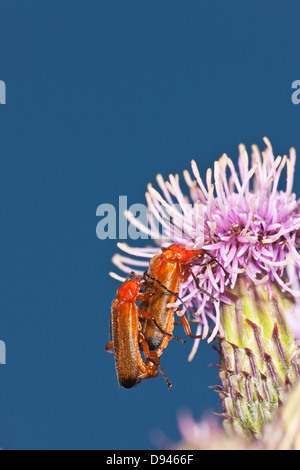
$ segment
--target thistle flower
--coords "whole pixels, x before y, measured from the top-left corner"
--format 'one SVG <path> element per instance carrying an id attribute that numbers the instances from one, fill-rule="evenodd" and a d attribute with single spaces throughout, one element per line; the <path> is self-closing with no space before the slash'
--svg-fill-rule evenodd
<path id="1" fill-rule="evenodd" d="M 182 438 L 181 442 L 174 448 L 182 450 L 247 450 L 247 443 L 237 436 L 228 436 L 220 426 L 216 418 L 210 416 L 205 418 L 199 422 L 196 422 L 190 412 L 180 413 L 178 421 L 179 428 Z"/>
<path id="2" fill-rule="evenodd" d="M 284 400 L 286 392 L 298 379 L 298 365 L 291 360 L 297 352 L 295 337 L 300 336 L 299 319 L 299 289 L 300 257 L 298 250 L 300 243 L 300 206 L 292 190 L 296 156 L 294 148 L 290 150 L 289 158 L 285 156 L 275 158 L 269 140 L 265 138 L 266 149 L 261 155 L 257 147 L 252 146 L 251 165 L 245 146 L 239 145 L 238 172 L 229 156 L 224 154 L 214 165 L 214 173 L 209 169 L 206 175 L 206 185 L 201 178 L 196 163 L 192 161 L 193 179 L 188 171 L 183 172 L 191 196 L 186 196 L 181 189 L 178 175 L 169 177 L 169 181 L 164 181 L 160 174 L 157 178 L 160 193 L 149 184 L 146 196 L 148 207 L 148 224 L 143 224 L 127 211 L 128 220 L 160 245 L 178 243 L 194 248 L 203 248 L 219 262 L 203 266 L 195 265 L 191 268 L 193 272 L 187 281 L 181 284 L 179 296 L 199 320 L 197 333 L 210 342 L 217 337 L 220 347 L 220 376 L 222 384 L 221 399 L 225 426 L 236 431 L 242 436 L 259 437 L 264 424 L 272 419 L 274 413 Z M 159 252 L 160 248 L 131 248 L 124 244 L 119 244 L 119 248 L 132 257 L 115 255 L 114 263 L 125 272 L 147 268 L 148 260 Z M 286 171 L 286 186 L 280 190 L 281 176 Z M 196 339 L 190 358 L 194 356 L 199 343 Z M 195 275 L 198 279 L 200 287 L 209 294 L 201 292 L 195 282 Z M 160 237 L 158 226 L 162 226 L 164 238 Z M 184 307 L 179 314 L 184 314 Z"/>
<path id="3" fill-rule="evenodd" d="M 182 439 L 180 443 L 176 445 L 175 449 L 186 450 L 288 450 L 300 450 L 300 409 L 299 405 L 300 399 L 300 381 L 292 392 L 288 394 L 286 402 L 280 409 L 274 421 L 266 425 L 261 438 L 252 442 L 248 442 L 235 435 L 230 437 L 224 432 L 215 418 L 209 417 L 204 419 L 197 423 L 191 414 L 187 412 L 181 414 L 178 421 Z"/>

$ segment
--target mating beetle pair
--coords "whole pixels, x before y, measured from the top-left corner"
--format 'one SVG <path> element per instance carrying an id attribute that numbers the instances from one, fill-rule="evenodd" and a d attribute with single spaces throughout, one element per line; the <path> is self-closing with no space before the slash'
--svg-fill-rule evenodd
<path id="1" fill-rule="evenodd" d="M 219 264 L 217 259 L 202 249 L 192 250 L 180 245 L 173 244 L 166 248 L 162 248 L 162 253 L 155 256 L 151 259 L 148 272 L 144 273 L 143 277 L 139 277 L 132 272 L 119 288 L 112 304 L 111 317 L 111 323 L 113 338 L 106 346 L 106 350 L 114 353 L 117 375 L 120 386 L 127 388 L 133 387 L 143 379 L 156 377 L 159 370 L 167 382 L 169 389 L 172 385 L 160 365 L 160 358 L 170 339 L 174 337 L 181 342 L 185 341 L 173 335 L 174 327 L 174 309 L 167 307 L 179 298 L 180 283 L 186 281 L 189 276 L 193 276 L 198 288 L 215 300 L 210 294 L 202 289 L 197 278 L 191 269 L 197 260 L 203 260 L 206 254 L 210 259 L 203 266 L 215 262 Z M 179 318 L 183 325 L 186 335 L 192 338 L 202 338 L 192 335 L 188 319 L 184 315 Z M 145 361 L 142 357 L 141 350 L 145 357 Z"/>

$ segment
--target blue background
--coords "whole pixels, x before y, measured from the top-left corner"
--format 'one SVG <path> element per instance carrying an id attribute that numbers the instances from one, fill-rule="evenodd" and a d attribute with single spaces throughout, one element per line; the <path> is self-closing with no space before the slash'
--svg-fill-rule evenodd
<path id="1" fill-rule="evenodd" d="M 300 107 L 291 103 L 291 83 L 299 77 L 299 5 L 294 1 L 179 1 L 175 0 L 145 1 L 11 1 L 0 2 L 0 78 L 7 84 L 7 105 L 0 105 L 0 208 L 1 230 L 0 257 L 0 337 L 7 345 L 7 366 L 0 366 L 0 445 L 7 449 L 138 449 L 155 448 L 160 430 L 175 442 L 179 439 L 177 412 L 188 407 L 198 419 L 208 410 L 220 411 L 217 395 L 207 386 L 218 383 L 217 369 L 207 366 L 218 358 L 204 342 L 192 364 L 186 362 L 192 341 L 185 345 L 172 341 L 161 361 L 173 384 L 171 393 L 162 378 L 146 381 L 132 391 L 118 389 L 112 356 L 105 352 L 111 303 L 118 284 L 107 276 L 116 247 L 116 240 L 99 241 L 96 236 L 96 207 L 103 202 L 117 205 L 119 195 L 127 195 L 129 204 L 143 202 L 147 182 L 154 181 L 156 173 L 182 172 L 195 157 L 202 173 L 225 151 L 236 161 L 238 143 L 243 142 L 248 146 L 255 142 L 263 149 L 262 136 L 268 136 L 276 153 L 282 155 L 293 145 L 300 151 Z M 299 166 L 294 189 L 299 190 Z"/>

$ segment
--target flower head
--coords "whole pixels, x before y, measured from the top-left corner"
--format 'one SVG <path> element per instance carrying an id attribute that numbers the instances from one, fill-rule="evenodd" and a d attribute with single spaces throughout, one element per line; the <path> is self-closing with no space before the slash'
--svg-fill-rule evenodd
<path id="1" fill-rule="evenodd" d="M 216 298 L 218 302 L 212 300 L 210 296 L 199 290 L 192 274 L 186 282 L 181 284 L 180 296 L 199 319 L 200 323 L 197 334 L 201 331 L 203 339 L 209 335 L 210 342 L 221 330 L 219 302 L 228 303 L 232 302 L 227 291 L 234 289 L 239 275 L 243 274 L 256 285 L 263 284 L 272 296 L 272 283 L 276 282 L 281 290 L 296 298 L 300 295 L 298 281 L 300 270 L 300 256 L 298 252 L 300 227 L 300 207 L 295 195 L 292 191 L 296 156 L 293 147 L 290 151 L 290 155 L 275 158 L 269 140 L 265 138 L 266 149 L 261 154 L 256 146 L 252 146 L 252 154 L 250 160 L 244 144 L 239 146 L 238 171 L 228 156 L 224 154 L 214 165 L 214 173 L 209 169 L 206 175 L 206 182 L 202 181 L 196 162 L 192 161 L 193 178 L 188 171 L 184 172 L 185 181 L 189 189 L 190 195 L 186 196 L 180 187 L 179 176 L 170 175 L 168 182 L 159 174 L 157 178 L 160 193 L 149 184 L 146 196 L 148 207 L 148 226 L 141 225 L 130 212 L 126 214 L 129 220 L 158 244 L 166 246 L 172 243 L 178 243 L 194 248 L 203 248 L 218 260 L 218 264 L 214 263 L 205 266 L 193 265 L 192 270 L 199 280 L 200 287 Z M 119 248 L 135 258 L 116 255 L 113 263 L 126 272 L 133 270 L 147 268 L 149 258 L 160 252 L 159 248 L 132 249 L 125 244 L 119 244 Z M 286 180 L 283 188 L 280 180 L 285 172 Z M 162 227 L 163 238 L 159 236 L 158 226 Z M 209 334 L 210 323 L 214 324 L 213 331 Z"/>

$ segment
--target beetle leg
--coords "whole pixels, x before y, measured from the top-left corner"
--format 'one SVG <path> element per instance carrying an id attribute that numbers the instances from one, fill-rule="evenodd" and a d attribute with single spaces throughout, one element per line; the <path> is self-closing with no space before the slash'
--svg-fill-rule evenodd
<path id="1" fill-rule="evenodd" d="M 156 352 L 150 352 L 149 347 L 147 342 L 144 338 L 142 334 L 140 334 L 140 337 L 139 342 L 141 345 L 144 355 L 146 359 L 146 362 L 149 361 L 155 365 L 156 366 L 160 365 L 159 364 L 159 359 Z"/>
<path id="2" fill-rule="evenodd" d="M 199 324 L 199 321 L 196 319 L 188 319 L 190 318 L 187 319 L 188 323 L 195 323 Z M 182 322 L 180 321 L 176 321 L 178 322 L 174 322 L 174 324 L 175 326 L 182 325 Z"/>
<path id="3" fill-rule="evenodd" d="M 168 378 L 166 374 L 159 364 L 159 358 L 156 352 L 151 352 L 149 351 L 149 347 L 145 339 L 141 339 L 140 342 L 146 359 L 145 364 L 147 367 L 147 364 L 152 363 L 155 367 L 154 371 L 149 370 L 149 375 L 143 378 L 151 378 L 156 376 L 157 374 L 157 369 L 158 369 L 165 380 L 168 386 L 169 390 L 172 388 L 172 384 Z"/>
<path id="4" fill-rule="evenodd" d="M 191 331 L 190 325 L 188 321 L 184 315 L 180 317 L 180 319 L 183 325 L 186 335 L 194 339 L 198 339 L 202 338 L 202 335 L 193 335 Z"/>
<path id="5" fill-rule="evenodd" d="M 146 318 L 153 321 L 156 327 L 165 335 L 175 339 L 182 343 L 185 343 L 185 340 L 176 336 L 175 335 L 164 330 L 161 326 L 157 321 L 156 319 L 151 313 L 147 312 L 140 312 L 140 317 L 142 318 Z"/>
<path id="6" fill-rule="evenodd" d="M 144 292 L 146 293 L 141 293 L 137 295 L 136 300 L 140 301 L 144 301 L 149 299 L 153 294 L 150 292 Z"/>
<path id="7" fill-rule="evenodd" d="M 125 281 L 125 283 L 127 282 L 132 278 L 136 278 L 137 276 L 137 274 L 133 271 L 131 271 L 128 275 Z"/>
<path id="8" fill-rule="evenodd" d="M 110 353 L 115 354 L 113 353 L 115 352 L 110 350 L 114 348 L 114 343 L 115 342 L 111 341 L 105 346 L 106 351 Z"/>

